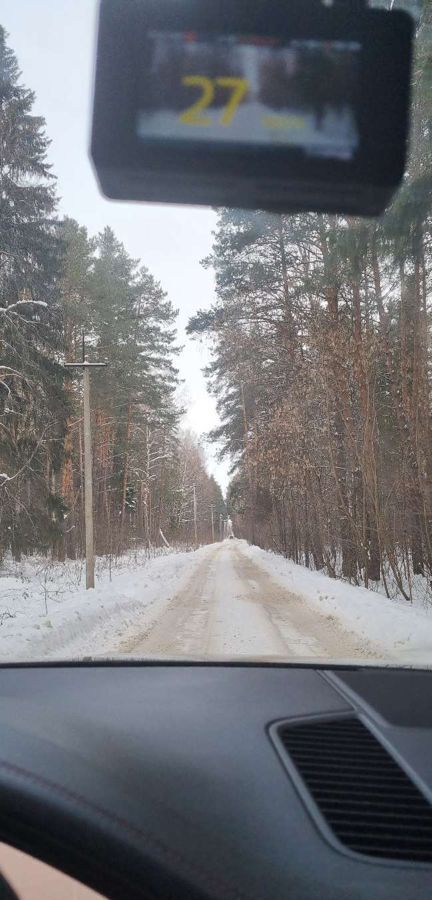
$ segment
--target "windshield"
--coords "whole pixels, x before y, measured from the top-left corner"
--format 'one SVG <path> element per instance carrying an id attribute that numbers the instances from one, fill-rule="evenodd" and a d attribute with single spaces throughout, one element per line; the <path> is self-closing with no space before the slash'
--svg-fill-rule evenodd
<path id="1" fill-rule="evenodd" d="M 431 666 L 432 662 L 432 415 L 431 302 L 432 280 L 432 5 L 409 0 L 387 4 L 411 12 L 417 27 L 409 171 L 386 216 L 374 221 L 309 214 L 288 215 L 108 201 L 99 192 L 88 154 L 97 9 L 94 0 L 3 0 L 0 32 L 0 661 L 97 658 L 264 660 Z M 332 140 L 331 112 L 323 105 L 314 126 Z"/>

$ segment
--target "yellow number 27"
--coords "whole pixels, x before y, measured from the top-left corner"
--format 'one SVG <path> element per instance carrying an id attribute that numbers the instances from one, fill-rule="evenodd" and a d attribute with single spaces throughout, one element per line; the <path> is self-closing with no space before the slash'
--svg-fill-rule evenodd
<path id="1" fill-rule="evenodd" d="M 201 89 L 201 95 L 191 106 L 180 115 L 180 121 L 185 124 L 206 126 L 212 124 L 211 116 L 203 114 L 204 110 L 208 109 L 214 98 L 216 86 L 228 89 L 230 93 L 229 99 L 224 108 L 220 120 L 220 124 L 226 126 L 230 124 L 239 105 L 247 93 L 248 83 L 246 79 L 231 77 L 220 77 L 213 79 L 203 76 L 196 75 L 182 77 L 182 84 L 186 86 L 197 87 Z"/>

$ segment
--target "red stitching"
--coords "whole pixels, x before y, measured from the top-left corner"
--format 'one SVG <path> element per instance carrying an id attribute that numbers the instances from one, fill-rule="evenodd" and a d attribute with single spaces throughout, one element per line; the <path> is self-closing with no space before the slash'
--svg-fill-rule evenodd
<path id="1" fill-rule="evenodd" d="M 9 770 L 17 775 L 53 791 L 73 801 L 79 806 L 88 809 L 136 836 L 142 838 L 149 844 L 153 844 L 160 852 L 168 857 L 173 862 L 179 862 L 187 866 L 189 871 L 197 874 L 205 879 L 208 885 L 225 890 L 234 891 L 234 900 L 252 900 L 252 895 L 246 895 L 235 886 L 222 882 L 203 871 L 189 860 L 165 845 L 157 838 L 145 832 L 140 828 L 122 817 L 103 808 L 70 789 L 11 763 L 0 761 L 0 767 Z"/>

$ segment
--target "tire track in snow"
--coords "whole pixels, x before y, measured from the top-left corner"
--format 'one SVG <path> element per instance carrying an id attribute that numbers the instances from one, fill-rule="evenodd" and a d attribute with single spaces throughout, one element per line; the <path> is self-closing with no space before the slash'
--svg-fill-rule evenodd
<path id="1" fill-rule="evenodd" d="M 306 599 L 282 587 L 266 572 L 243 552 L 241 541 L 228 540 L 218 544 L 209 546 L 183 587 L 178 591 L 156 620 L 148 624 L 144 622 L 121 642 L 117 649 L 119 655 L 147 658 L 233 659 L 238 658 L 284 660 L 296 659 L 349 661 L 359 659 L 380 659 L 380 652 L 353 634 L 343 630 L 334 617 L 318 612 L 309 605 Z"/>

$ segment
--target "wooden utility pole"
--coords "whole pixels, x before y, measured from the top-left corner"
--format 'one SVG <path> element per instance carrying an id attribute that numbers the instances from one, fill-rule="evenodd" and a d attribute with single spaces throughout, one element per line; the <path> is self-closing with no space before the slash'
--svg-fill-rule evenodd
<path id="1" fill-rule="evenodd" d="M 197 524 L 197 506 L 196 487 L 194 482 L 193 489 L 193 510 L 194 524 L 194 528 L 195 544 L 197 545 L 198 543 Z"/>
<path id="2" fill-rule="evenodd" d="M 196 487 L 194 482 L 193 489 L 193 506 L 194 526 L 195 544 L 197 545 L 198 543 L 197 528 L 197 508 Z"/>
<path id="3" fill-rule="evenodd" d="M 86 360 L 84 335 L 83 334 L 82 355 L 82 363 L 64 363 L 66 368 L 79 368 L 83 370 L 83 420 L 84 442 L 84 472 L 85 494 L 85 533 L 86 555 L 86 589 L 94 588 L 95 584 L 94 577 L 94 545 L 93 512 L 93 490 L 92 457 L 91 417 L 90 394 L 90 369 L 105 367 L 107 363 L 91 363 Z"/>
<path id="4" fill-rule="evenodd" d="M 214 506 L 212 503 L 210 507 L 211 515 L 211 524 L 212 538 L 212 542 L 216 541 L 215 540 L 214 521 Z"/>

